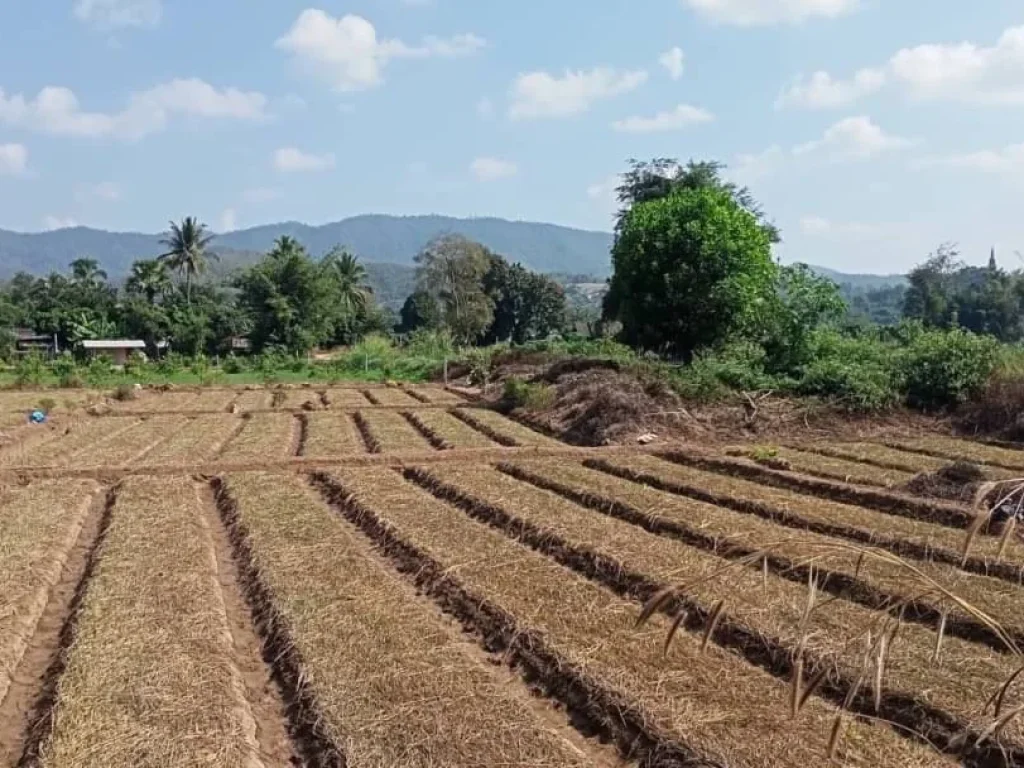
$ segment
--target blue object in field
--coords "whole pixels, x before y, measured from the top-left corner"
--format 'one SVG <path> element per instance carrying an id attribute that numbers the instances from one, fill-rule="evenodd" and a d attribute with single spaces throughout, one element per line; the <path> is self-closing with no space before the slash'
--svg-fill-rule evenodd
<path id="1" fill-rule="evenodd" d="M 42 411 L 37 409 L 32 412 L 29 417 L 30 421 L 35 424 L 40 424 L 45 422 L 47 418 L 46 414 Z"/>

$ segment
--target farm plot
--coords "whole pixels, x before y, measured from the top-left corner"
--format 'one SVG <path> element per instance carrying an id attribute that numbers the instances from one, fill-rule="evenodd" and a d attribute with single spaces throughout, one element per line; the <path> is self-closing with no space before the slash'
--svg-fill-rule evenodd
<path id="1" fill-rule="evenodd" d="M 3 598 L 0 613 L 0 702 L 4 701 L 16 670 L 23 657 L 46 605 L 50 590 L 57 584 L 68 555 L 82 528 L 89 506 L 100 487 L 91 481 L 59 482 L 36 482 L 26 487 L 0 490 L 0 594 Z M 0 748 L 0 763 L 5 756 Z"/>
<path id="2" fill-rule="evenodd" d="M 154 391 L 143 391 L 135 399 L 119 402 L 115 408 L 118 412 L 133 413 L 164 412 L 187 412 L 197 410 L 196 405 L 200 395 L 195 391 L 172 391 L 168 392 Z"/>
<path id="3" fill-rule="evenodd" d="M 642 600 L 680 580 L 701 585 L 689 591 L 688 609 L 709 617 L 720 603 L 725 607 L 719 618 L 722 638 L 743 652 L 745 644 L 736 637 L 756 638 L 781 661 L 797 656 L 797 647 L 803 647 L 809 676 L 825 667 L 839 671 L 841 694 L 846 695 L 863 669 L 864 643 L 853 643 L 872 627 L 877 634 L 896 624 L 893 618 L 845 600 L 833 601 L 806 616 L 808 602 L 820 602 L 809 592 L 807 582 L 797 584 L 756 568 L 740 568 L 722 576 L 723 561 L 712 553 L 648 533 L 627 522 L 595 513 L 542 489 L 527 485 L 493 469 L 441 464 L 420 475 L 421 481 L 444 496 L 454 495 L 478 515 L 539 550 L 548 552 L 594 579 Z M 894 692 L 899 701 L 884 717 L 899 716 L 906 697 L 918 700 L 920 710 L 934 709 L 940 722 L 951 716 L 980 734 L 993 721 L 982 714 L 987 700 L 1019 668 L 1019 660 L 1006 649 L 1002 653 L 954 638 L 945 639 L 941 659 L 935 660 L 936 633 L 918 625 L 904 625 L 888 649 L 879 691 L 885 709 Z M 939 730 L 924 717 L 917 730 L 932 732 Z M 614 564 L 613 576 L 596 564 L 602 561 Z M 584 566 L 567 555 L 566 550 L 592 565 Z M 527 530 L 508 520 L 525 522 Z M 1011 735 L 1019 741 L 1020 730 Z"/>
<path id="4" fill-rule="evenodd" d="M 343 753 L 346 764 L 354 766 L 461 767 L 492 765 L 580 768 L 596 764 L 571 743 L 568 726 L 552 727 L 534 714 L 527 692 L 510 687 L 508 679 L 469 648 L 462 635 L 391 572 L 367 542 L 344 522 L 296 475 L 248 474 L 228 475 L 221 494 L 221 508 L 245 554 L 250 589 L 266 596 L 264 621 L 276 633 L 271 642 L 282 651 L 281 664 L 296 664 L 308 698 L 305 717 L 317 723 L 322 751 Z"/>
<path id="5" fill-rule="evenodd" d="M 296 416 L 290 413 L 261 413 L 252 415 L 240 432 L 227 443 L 217 458 L 228 463 L 265 462 L 285 459 L 296 454 L 298 450 L 300 424 Z"/>
<path id="6" fill-rule="evenodd" d="M 466 402 L 466 400 L 455 393 L 438 386 L 411 386 L 407 385 L 403 389 L 413 397 L 426 403 L 441 405 L 458 405 Z"/>
<path id="7" fill-rule="evenodd" d="M 582 690 L 607 729 L 632 729 L 662 760 L 740 766 L 803 766 L 824 764 L 836 710 L 821 699 L 810 698 L 797 718 L 790 718 L 786 684 L 713 644 L 702 651 L 702 638 L 681 632 L 667 655 L 661 651 L 669 621 L 656 617 L 641 630 L 632 629 L 638 606 L 572 573 L 405 482 L 393 471 L 376 469 L 334 472 L 338 499 L 354 493 L 345 513 L 397 553 L 406 544 L 420 555 L 406 567 L 435 598 L 461 589 L 465 604 L 501 623 L 503 636 L 513 638 L 510 651 L 522 659 L 527 648 L 536 665 L 543 661 L 555 691 Z M 844 764 L 859 766 L 916 766 L 953 764 L 886 727 L 851 721 L 839 746 Z"/>
<path id="8" fill-rule="evenodd" d="M 195 418 L 143 456 L 134 463 L 149 466 L 202 463 L 213 459 L 221 449 L 246 423 L 239 417 L 228 414 L 222 415 L 202 415 Z"/>
<path id="9" fill-rule="evenodd" d="M 375 448 L 374 452 L 430 451 L 431 444 L 397 411 L 367 409 L 357 412 L 355 418 L 361 432 L 369 436 L 367 445 Z"/>
<path id="10" fill-rule="evenodd" d="M 377 387 L 365 390 L 364 395 L 370 402 L 377 405 L 403 407 L 414 407 L 418 405 L 423 405 L 420 401 L 401 389 L 394 387 Z"/>
<path id="11" fill-rule="evenodd" d="M 303 455 L 312 458 L 319 458 L 366 453 L 366 447 L 351 414 L 345 413 L 326 413 L 321 412 L 307 414 L 307 435 Z"/>
<path id="12" fill-rule="evenodd" d="M 826 445 L 808 445 L 806 449 L 825 455 L 873 464 L 878 467 L 916 473 L 938 471 L 953 462 L 955 458 L 942 458 L 874 443 L 839 443 Z M 1008 476 L 1007 470 L 991 467 L 982 467 L 992 480 Z M 980 463 L 978 459 L 973 460 Z"/>
<path id="13" fill-rule="evenodd" d="M 948 462 L 958 460 L 997 467 L 1007 471 L 999 474 L 1003 476 L 1011 475 L 1016 476 L 1024 474 L 1024 450 L 1016 450 L 967 440 L 937 436 L 916 439 L 893 441 L 889 444 L 892 448 L 901 449 L 939 458 Z"/>
<path id="14" fill-rule="evenodd" d="M 178 431 L 188 423 L 188 417 L 181 415 L 164 415 L 151 417 L 135 424 L 128 430 L 114 432 L 109 436 L 62 458 L 60 464 L 66 466 L 75 465 L 83 467 L 115 467 L 126 466 L 138 460 L 145 458 L 149 451 L 156 447 L 165 440 L 174 437 Z M 102 419 L 114 428 L 113 419 Z"/>
<path id="15" fill-rule="evenodd" d="M 219 389 L 210 389 L 208 390 L 201 390 L 193 404 L 192 409 L 199 412 L 205 412 L 209 411 L 220 412 L 226 411 L 235 398 L 237 394 L 229 390 Z"/>
<path id="16" fill-rule="evenodd" d="M 200 501 L 192 482 L 185 478 L 130 478 L 121 486 L 101 551 L 81 605 L 63 673 L 59 678 L 48 738 L 42 746 L 40 764 L 47 768 L 95 765 L 131 768 L 150 766 L 248 766 L 257 765 L 256 727 L 233 656 L 234 651 L 209 530 L 201 521 Z"/>
<path id="17" fill-rule="evenodd" d="M 64 409 L 72 409 L 104 398 L 104 392 L 88 390 L 41 390 L 32 392 L 0 392 L 0 412 L 18 412 L 26 415 L 30 410 L 41 407 L 44 401 L 51 401 Z"/>
<path id="18" fill-rule="evenodd" d="M 267 410 L 271 408 L 273 394 L 267 390 L 247 390 L 239 393 L 234 401 L 234 405 L 237 411 L 241 413 L 245 413 L 258 410 Z"/>
<path id="19" fill-rule="evenodd" d="M 880 467 L 853 460 L 837 458 L 823 454 L 786 447 L 772 448 L 768 460 L 761 458 L 756 448 L 742 447 L 726 448 L 727 455 L 747 457 L 771 467 L 787 468 L 793 471 L 855 484 L 874 485 L 890 488 L 903 485 L 913 479 L 915 473 Z"/>
<path id="20" fill-rule="evenodd" d="M 330 388 L 324 391 L 324 397 L 326 406 L 330 408 L 355 408 L 364 407 L 371 404 L 363 394 L 361 390 L 353 388 Z"/>
<path id="21" fill-rule="evenodd" d="M 564 445 L 563 443 L 544 435 L 488 409 L 474 408 L 465 408 L 451 411 L 458 418 L 502 445 L 527 447 Z"/>
<path id="22" fill-rule="evenodd" d="M 959 563 L 965 542 L 965 531 L 909 517 L 886 513 L 762 485 L 751 481 L 690 468 L 650 456 L 637 455 L 618 457 L 603 463 L 613 469 L 618 468 L 655 487 L 665 486 L 684 495 L 779 520 L 792 527 L 817 529 L 831 534 L 885 546 L 896 544 L 894 548 L 906 554 L 924 559 L 944 553 L 947 560 Z M 977 538 L 972 547 L 972 554 L 997 562 L 1001 560 L 1016 567 L 1024 565 L 1024 543 L 1010 542 L 1003 553 L 1000 540 L 986 536 Z"/>
<path id="23" fill-rule="evenodd" d="M 41 441 L 15 445 L 5 451 L 0 458 L 0 463 L 10 466 L 24 467 L 35 466 L 53 466 L 62 464 L 66 458 L 102 441 L 109 441 L 133 429 L 142 423 L 140 419 L 132 418 L 86 418 L 72 423 L 63 428 L 50 433 L 50 437 Z"/>
<path id="24" fill-rule="evenodd" d="M 273 407 L 282 410 L 297 410 L 302 409 L 308 402 L 316 407 L 321 407 L 321 400 L 319 391 L 312 388 L 298 388 L 296 389 L 278 389 L 273 392 Z"/>
<path id="25" fill-rule="evenodd" d="M 442 409 L 420 409 L 409 412 L 409 418 L 418 423 L 418 429 L 433 436 L 432 441 L 446 448 L 495 448 L 499 445 L 481 432 L 474 429 Z"/>
<path id="26" fill-rule="evenodd" d="M 942 622 L 944 613 L 947 632 L 1004 649 L 1004 643 L 963 610 L 943 599 L 934 588 L 927 588 L 920 577 L 891 559 L 876 557 L 860 558 L 860 553 L 845 546 L 843 540 L 810 531 L 786 529 L 766 519 L 662 491 L 569 461 L 555 465 L 533 461 L 519 461 L 501 466 L 523 480 L 551 490 L 598 511 L 624 519 L 647 530 L 694 545 L 731 561 L 769 550 L 771 571 L 804 584 L 808 575 L 807 558 L 815 556 L 821 590 L 878 609 L 913 600 L 906 608 L 905 617 L 935 628 Z M 963 572 L 948 564 L 924 561 L 913 565 L 922 576 L 962 596 L 1001 624 L 1024 649 L 1024 622 L 1019 608 L 1024 589 L 999 580 Z"/>

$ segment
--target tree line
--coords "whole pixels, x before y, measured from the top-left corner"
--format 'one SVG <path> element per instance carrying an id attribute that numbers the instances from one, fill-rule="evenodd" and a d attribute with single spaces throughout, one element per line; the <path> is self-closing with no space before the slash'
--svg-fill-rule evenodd
<path id="1" fill-rule="evenodd" d="M 0 289 L 0 353 L 13 351 L 13 329 L 24 328 L 56 339 L 61 349 L 72 349 L 87 339 L 128 338 L 143 340 L 152 356 L 165 341 L 172 350 L 187 355 L 224 355 L 236 348 L 235 340 L 246 338 L 251 351 L 303 355 L 315 347 L 348 345 L 372 333 L 412 333 L 421 330 L 442 332 L 463 345 L 520 342 L 564 332 L 568 317 L 564 291 L 554 279 L 533 272 L 466 238 L 450 235 L 433 240 L 417 257 L 417 289 L 404 304 L 399 318 L 378 303 L 368 283 L 365 268 L 354 254 L 339 246 L 315 260 L 296 239 L 284 236 L 257 263 L 220 279 L 209 276 L 210 263 L 216 260 L 212 232 L 195 218 L 172 223 L 163 243 L 167 250 L 157 258 L 136 260 L 122 284 L 113 283 L 93 257 L 74 260 L 67 271 L 41 277 L 19 272 Z"/>

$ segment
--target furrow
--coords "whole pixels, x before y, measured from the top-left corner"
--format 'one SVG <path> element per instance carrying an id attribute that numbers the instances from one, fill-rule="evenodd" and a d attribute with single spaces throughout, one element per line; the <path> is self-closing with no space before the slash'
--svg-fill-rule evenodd
<path id="1" fill-rule="evenodd" d="M 668 657 L 661 654 L 667 622 L 659 617 L 638 631 L 629 629 L 636 615 L 636 605 L 582 578 L 444 504 L 387 469 L 315 476 L 347 516 L 393 557 L 394 563 L 443 605 L 453 592 L 461 598 L 446 608 L 466 614 L 480 632 L 489 625 L 505 642 L 513 659 L 522 651 L 541 661 L 541 673 L 559 673 L 551 692 L 583 691 L 589 701 L 591 716 L 610 730 L 627 756 L 655 765 L 689 764 L 743 766 L 802 766 L 825 763 L 825 747 L 836 710 L 819 699 L 810 699 L 795 721 L 788 716 L 786 685 L 714 644 L 706 648 L 688 633 L 679 636 Z M 950 761 L 886 728 L 852 721 L 841 751 L 847 765 L 947 765 Z M 742 710 L 743 718 L 725 716 Z"/>
<path id="2" fill-rule="evenodd" d="M 375 437 L 381 451 L 387 453 L 395 453 L 432 447 L 428 440 L 422 435 L 397 411 L 368 409 L 360 412 L 362 417 Z"/>
<path id="3" fill-rule="evenodd" d="M 964 750 L 963 734 L 972 732 L 971 744 L 992 721 L 982 716 L 987 699 L 1020 667 L 1020 658 L 995 654 L 958 640 L 946 639 L 940 664 L 932 659 L 936 636 L 919 626 L 905 625 L 888 648 L 878 710 L 871 684 L 856 686 L 863 669 L 863 644 L 855 641 L 870 627 L 876 634 L 892 630 L 897 619 L 847 602 L 830 602 L 801 627 L 808 599 L 808 585 L 820 579 L 813 570 L 800 584 L 761 572 L 759 557 L 752 568 L 737 567 L 724 572 L 721 559 L 678 542 L 655 537 L 623 521 L 594 514 L 549 492 L 521 483 L 494 470 L 441 466 L 429 472 L 407 469 L 406 476 L 478 519 L 626 597 L 643 602 L 681 580 L 701 585 L 684 591 L 666 613 L 686 612 L 685 627 L 698 635 L 709 630 L 710 618 L 721 600 L 726 606 L 711 638 L 775 676 L 789 681 L 801 643 L 807 644 L 802 656 L 807 679 L 822 670 L 838 671 L 819 691 L 837 705 L 854 696 L 851 708 L 867 716 L 877 716 L 921 737 L 972 765 L 986 765 L 1006 748 L 1013 752 L 1015 733 L 1008 746 L 990 742 L 975 750 Z"/>
<path id="4" fill-rule="evenodd" d="M 400 414 L 435 450 L 451 450 L 454 446 L 432 428 L 416 413 L 408 411 L 404 411 Z"/>

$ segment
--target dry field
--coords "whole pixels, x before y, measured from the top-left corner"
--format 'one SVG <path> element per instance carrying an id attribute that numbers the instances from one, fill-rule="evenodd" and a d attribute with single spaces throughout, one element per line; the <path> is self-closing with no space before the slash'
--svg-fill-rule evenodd
<path id="1" fill-rule="evenodd" d="M 992 480 L 1024 473 L 1024 450 L 941 437 L 892 442 L 703 449 L 698 445 L 574 448 L 438 387 L 336 387 L 151 392 L 92 414 L 75 407 L 60 422 L 34 428 L 14 419 L 0 450 L 0 768 L 45 767 L 411 768 L 530 767 L 736 768 L 1024 766 L 1024 544 L 1015 531 L 973 530 L 970 505 L 912 493 L 917 475 L 971 460 Z M 18 407 L 38 395 L 3 395 Z"/>

